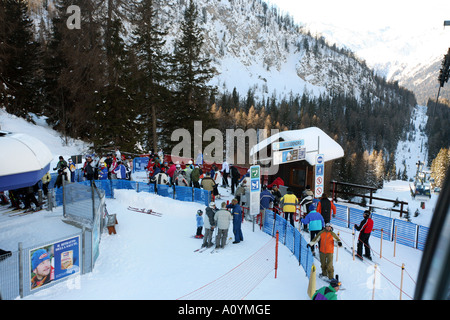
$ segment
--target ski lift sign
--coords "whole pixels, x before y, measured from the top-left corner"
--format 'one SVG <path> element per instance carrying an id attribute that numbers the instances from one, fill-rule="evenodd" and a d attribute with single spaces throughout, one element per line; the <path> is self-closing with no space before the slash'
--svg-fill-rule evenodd
<path id="1" fill-rule="evenodd" d="M 315 191 L 314 193 L 316 198 L 320 198 L 322 196 L 324 189 L 324 155 L 322 154 L 318 154 L 317 156 L 316 154 L 315 169 Z"/>
<path id="2" fill-rule="evenodd" d="M 250 215 L 255 215 L 259 214 L 260 210 L 260 193 L 261 189 L 260 178 L 260 166 L 258 165 L 256 166 L 251 166 L 250 171 L 250 209 L 249 211 Z"/>

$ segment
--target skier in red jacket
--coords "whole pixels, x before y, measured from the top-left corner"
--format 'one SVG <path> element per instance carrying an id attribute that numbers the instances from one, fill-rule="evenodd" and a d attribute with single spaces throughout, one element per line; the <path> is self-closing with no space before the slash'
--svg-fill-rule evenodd
<path id="1" fill-rule="evenodd" d="M 360 231 L 358 239 L 357 250 L 357 254 L 358 258 L 363 259 L 362 250 L 363 252 L 363 246 L 364 244 L 365 252 L 364 257 L 369 258 L 367 259 L 372 260 L 371 255 L 371 251 L 369 243 L 369 238 L 373 228 L 373 221 L 370 217 L 370 211 L 366 210 L 363 215 L 364 217 L 359 226 L 355 224 L 354 226 L 356 230 Z"/>

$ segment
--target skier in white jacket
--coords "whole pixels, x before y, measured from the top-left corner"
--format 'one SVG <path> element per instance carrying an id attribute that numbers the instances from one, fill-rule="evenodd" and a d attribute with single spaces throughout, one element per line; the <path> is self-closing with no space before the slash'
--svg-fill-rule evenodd
<path id="1" fill-rule="evenodd" d="M 233 220 L 231 213 L 227 210 L 226 209 L 226 203 L 222 201 L 221 208 L 221 209 L 216 212 L 214 218 L 218 232 L 216 238 L 216 249 L 220 248 L 224 248 L 227 239 L 229 226 L 230 226 L 230 222 Z"/>

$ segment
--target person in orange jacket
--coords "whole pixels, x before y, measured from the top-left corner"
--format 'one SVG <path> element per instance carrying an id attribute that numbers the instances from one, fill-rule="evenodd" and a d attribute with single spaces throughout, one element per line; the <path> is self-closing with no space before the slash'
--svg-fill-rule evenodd
<path id="1" fill-rule="evenodd" d="M 316 211 L 320 213 L 323 216 L 325 223 L 329 223 L 331 219 L 331 213 L 334 218 L 336 214 L 336 207 L 332 201 L 330 201 L 325 193 L 323 193 L 320 202 L 318 202 Z"/>
<path id="2" fill-rule="evenodd" d="M 341 247 L 342 243 L 337 235 L 332 231 L 332 227 L 330 223 L 327 223 L 324 229 L 318 233 L 312 241 L 307 244 L 307 248 L 313 247 L 320 239 L 320 244 L 319 248 L 320 254 L 320 259 L 322 272 L 320 276 L 328 277 L 330 280 L 334 278 L 333 256 L 334 250 L 334 241 L 337 241 L 339 247 Z"/>

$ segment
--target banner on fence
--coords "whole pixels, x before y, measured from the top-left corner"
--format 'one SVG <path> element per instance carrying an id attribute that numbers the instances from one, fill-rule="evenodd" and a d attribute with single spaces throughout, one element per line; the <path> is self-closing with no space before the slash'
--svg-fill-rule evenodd
<path id="1" fill-rule="evenodd" d="M 80 272 L 80 236 L 77 236 L 29 250 L 30 264 L 30 290 L 43 287 L 52 282 Z"/>

